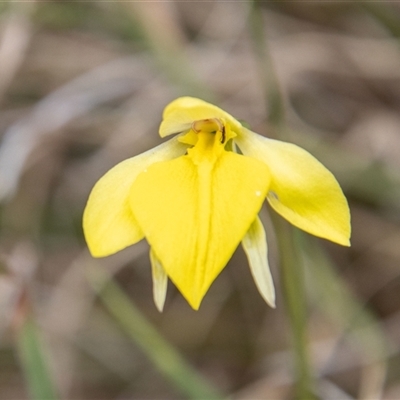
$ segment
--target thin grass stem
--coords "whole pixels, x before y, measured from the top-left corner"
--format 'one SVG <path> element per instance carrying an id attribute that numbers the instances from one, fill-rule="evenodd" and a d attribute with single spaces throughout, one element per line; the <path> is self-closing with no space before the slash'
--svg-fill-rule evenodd
<path id="1" fill-rule="evenodd" d="M 51 376 L 50 371 L 44 350 L 38 327 L 31 317 L 27 317 L 19 328 L 17 334 L 17 346 L 23 370 L 28 387 L 28 391 L 32 399 L 43 400 L 54 400 L 58 398 L 57 391 Z"/>
<path id="2" fill-rule="evenodd" d="M 89 280 L 99 297 L 110 313 L 120 325 L 126 334 L 137 344 L 153 363 L 162 374 L 184 395 L 191 399 L 220 399 L 222 398 L 212 386 L 190 365 L 186 361 L 157 331 L 134 304 L 112 279 L 108 275 L 104 270 L 97 267 L 88 270 L 88 274 Z"/>

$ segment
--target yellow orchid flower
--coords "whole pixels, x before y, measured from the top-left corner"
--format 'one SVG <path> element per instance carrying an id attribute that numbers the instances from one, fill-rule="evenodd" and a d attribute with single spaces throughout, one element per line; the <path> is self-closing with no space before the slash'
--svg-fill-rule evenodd
<path id="1" fill-rule="evenodd" d="M 174 134 L 173 138 L 155 148 L 120 163 L 104 175 L 95 185 L 89 197 L 83 216 L 83 228 L 90 252 L 95 257 L 108 256 L 145 238 L 150 245 L 154 300 L 159 311 L 163 309 L 169 277 L 194 309 L 198 309 L 207 290 L 228 262 L 240 242 L 243 246 L 257 287 L 268 304 L 275 307 L 275 293 L 267 259 L 267 246 L 264 229 L 258 217 L 265 197 L 276 212 L 304 231 L 346 246 L 350 245 L 350 215 L 347 202 L 334 176 L 310 154 L 296 145 L 266 138 L 246 129 L 240 122 L 218 107 L 196 98 L 182 97 L 170 103 L 165 109 L 160 129 L 161 138 Z"/>

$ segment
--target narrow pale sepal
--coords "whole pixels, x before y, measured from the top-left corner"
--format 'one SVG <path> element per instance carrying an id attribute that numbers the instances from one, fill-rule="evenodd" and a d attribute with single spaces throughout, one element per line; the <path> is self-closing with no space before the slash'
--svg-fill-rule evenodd
<path id="1" fill-rule="evenodd" d="M 220 118 L 228 122 L 232 131 L 236 134 L 241 128 L 240 122 L 238 121 L 229 114 L 218 107 L 199 99 L 190 97 L 181 97 L 171 102 L 165 109 L 163 115 L 163 119 L 159 131 L 161 138 L 169 135 L 188 131 L 194 121 L 216 118 Z"/>
<path id="2" fill-rule="evenodd" d="M 268 262 L 267 252 L 267 244 L 265 230 L 259 218 L 257 217 L 242 240 L 242 245 L 247 257 L 252 275 L 259 292 L 268 305 L 275 308 L 275 291 L 273 281 Z"/>
<path id="3" fill-rule="evenodd" d="M 131 187 L 137 176 L 148 166 L 156 162 L 175 158 L 185 153 L 187 146 L 179 142 L 178 138 L 174 138 L 140 155 L 126 160 L 118 164 L 110 170 L 96 183 L 91 192 L 83 214 L 83 230 L 91 254 L 95 257 L 105 257 L 137 242 L 143 238 L 143 233 L 136 220 L 129 205 L 128 199 Z"/>
<path id="4" fill-rule="evenodd" d="M 267 198 L 273 209 L 295 226 L 316 236 L 324 238 L 345 246 L 349 246 L 351 230 L 350 221 L 350 213 L 347 201 L 338 183 L 332 173 L 325 168 L 318 160 L 309 153 L 296 145 L 266 138 L 244 128 L 242 134 L 235 138 L 243 154 L 265 162 L 269 166 L 271 173 L 271 183 Z"/>
<path id="5" fill-rule="evenodd" d="M 168 282 L 168 278 L 166 273 L 160 261 L 156 255 L 152 248 L 150 250 L 150 257 L 152 273 L 153 287 L 153 298 L 156 306 L 159 311 L 162 312 L 164 307 L 167 291 Z"/>

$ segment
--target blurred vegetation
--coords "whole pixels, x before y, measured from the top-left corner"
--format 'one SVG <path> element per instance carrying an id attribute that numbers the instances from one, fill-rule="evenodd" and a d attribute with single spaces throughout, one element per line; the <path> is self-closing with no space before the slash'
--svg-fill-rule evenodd
<path id="1" fill-rule="evenodd" d="M 185 398 L 284 399 L 308 396 L 323 399 L 400 399 L 400 5 L 392 2 L 188 2 L 7 2 L 0 3 L 0 397 L 6 399 L 166 399 Z M 271 222 L 266 205 L 261 213 L 269 241 L 269 256 L 278 296 L 276 309 L 270 309 L 258 295 L 241 248 L 213 285 L 198 312 L 194 312 L 171 284 L 163 314 L 154 307 L 147 243 L 142 242 L 106 259 L 94 260 L 89 255 L 82 235 L 81 216 L 88 194 L 99 177 L 118 162 L 161 143 L 157 133 L 163 107 L 179 95 L 191 95 L 211 100 L 264 135 L 293 142 L 309 150 L 335 174 L 349 199 L 352 213 L 352 248 L 342 248 L 289 228 L 276 216 Z"/>

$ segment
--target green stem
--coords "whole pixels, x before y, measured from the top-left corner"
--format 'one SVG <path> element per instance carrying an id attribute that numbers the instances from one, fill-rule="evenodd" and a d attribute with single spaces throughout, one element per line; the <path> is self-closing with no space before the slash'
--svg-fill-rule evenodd
<path id="1" fill-rule="evenodd" d="M 297 386 L 295 399 L 306 400 L 316 398 L 313 394 L 313 379 L 307 346 L 307 334 L 306 308 L 304 278 L 304 271 L 298 261 L 296 250 L 296 245 L 292 227 L 277 215 L 272 215 L 279 246 L 281 270 L 283 289 L 292 336 Z M 285 130 L 284 101 L 280 89 L 278 80 L 276 76 L 272 58 L 269 51 L 263 17 L 263 11 L 258 0 L 253 0 L 250 18 L 254 44 L 259 66 L 261 80 L 264 86 L 266 98 L 268 105 L 268 122 L 275 128 L 281 140 Z"/>
<path id="2" fill-rule="evenodd" d="M 315 398 L 313 391 L 313 378 L 310 363 L 307 342 L 307 323 L 305 291 L 304 270 L 297 249 L 295 237 L 293 229 L 289 224 L 278 216 L 274 214 L 273 219 L 274 225 L 277 235 L 280 256 L 281 278 L 289 323 L 291 329 L 294 354 L 294 362 L 297 380 L 296 395 L 296 399 L 303 400 L 309 400 Z"/>
<path id="3" fill-rule="evenodd" d="M 184 394 L 189 398 L 194 399 L 221 399 L 221 397 L 179 354 L 157 331 L 135 306 L 115 282 L 113 282 L 107 274 L 98 267 L 89 270 L 89 279 L 106 307 L 110 313 L 118 322 L 125 332 L 144 352 L 150 359 L 162 374 L 163 374 Z"/>

